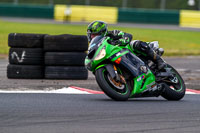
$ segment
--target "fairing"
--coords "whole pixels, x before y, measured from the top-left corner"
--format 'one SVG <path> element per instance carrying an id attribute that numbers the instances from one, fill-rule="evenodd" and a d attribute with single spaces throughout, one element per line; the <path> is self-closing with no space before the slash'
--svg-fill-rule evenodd
<path id="1" fill-rule="evenodd" d="M 85 60 L 85 64 L 88 70 L 95 72 L 98 68 L 103 67 L 107 68 L 106 67 L 107 64 L 116 64 L 113 62 L 119 58 L 121 58 L 121 62 L 117 65 L 123 70 L 128 71 L 128 73 L 132 76 L 129 76 L 133 79 L 129 79 L 135 84 L 132 87 L 132 91 L 130 97 L 135 97 L 139 94 L 141 94 L 152 88 L 152 86 L 155 86 L 155 77 L 148 67 L 141 59 L 137 57 L 131 49 L 129 45 L 125 46 L 113 45 L 109 44 L 107 40 L 111 38 L 107 37 L 98 37 L 91 41 L 91 42 L 89 50 L 89 53 Z M 106 54 L 104 57 L 98 60 L 95 60 L 96 57 L 100 52 L 103 48 L 105 48 Z"/>

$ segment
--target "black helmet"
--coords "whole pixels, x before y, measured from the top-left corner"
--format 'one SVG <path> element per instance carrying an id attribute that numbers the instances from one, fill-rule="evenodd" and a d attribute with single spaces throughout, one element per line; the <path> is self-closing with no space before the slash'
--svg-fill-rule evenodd
<path id="1" fill-rule="evenodd" d="M 100 35 L 105 36 L 107 32 L 107 24 L 105 22 L 101 21 L 94 21 L 88 25 L 87 32 L 88 41 L 90 42 L 95 36 Z"/>

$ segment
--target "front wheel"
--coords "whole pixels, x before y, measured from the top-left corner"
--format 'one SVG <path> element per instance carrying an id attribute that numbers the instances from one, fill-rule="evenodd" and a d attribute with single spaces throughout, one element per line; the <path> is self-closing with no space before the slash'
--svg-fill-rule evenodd
<path id="1" fill-rule="evenodd" d="M 103 90 L 105 94 L 114 100 L 119 101 L 124 101 L 128 100 L 128 99 L 130 95 L 130 91 L 127 84 L 125 83 L 121 83 L 119 80 L 118 82 L 111 78 L 107 70 L 106 69 L 106 68 L 101 67 L 103 68 L 99 68 L 95 73 L 96 80 L 101 89 Z M 119 74 L 122 75 L 121 71 L 119 71 Z"/>
<path id="2" fill-rule="evenodd" d="M 167 64 L 167 69 L 171 71 L 170 72 L 175 76 L 173 78 L 169 78 L 164 84 L 165 84 L 165 88 L 163 93 L 161 94 L 162 96 L 163 97 L 168 100 L 173 100 L 177 101 L 183 98 L 185 94 L 186 88 L 184 81 L 180 75 L 172 66 L 168 65 Z"/>

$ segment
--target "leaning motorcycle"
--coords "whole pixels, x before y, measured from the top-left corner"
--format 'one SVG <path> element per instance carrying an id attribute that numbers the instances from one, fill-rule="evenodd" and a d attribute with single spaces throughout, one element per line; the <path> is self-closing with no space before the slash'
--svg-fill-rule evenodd
<path id="1" fill-rule="evenodd" d="M 145 97 L 156 97 L 161 96 L 168 100 L 179 100 L 183 98 L 185 94 L 186 88 L 183 80 L 179 73 L 170 65 L 166 63 L 166 67 L 162 70 L 158 70 L 155 64 L 149 60 L 143 59 L 138 56 L 131 48 L 130 45 L 122 46 L 118 45 L 118 42 L 113 40 L 108 37 L 96 36 L 91 42 L 89 46 L 88 54 L 85 61 L 86 68 L 90 71 L 92 71 L 96 78 L 98 84 L 102 90 L 106 95 L 114 100 L 121 101 L 125 101 L 130 98 Z M 163 49 L 158 47 L 155 42 L 148 45 L 153 48 L 155 52 L 161 56 L 163 53 Z"/>

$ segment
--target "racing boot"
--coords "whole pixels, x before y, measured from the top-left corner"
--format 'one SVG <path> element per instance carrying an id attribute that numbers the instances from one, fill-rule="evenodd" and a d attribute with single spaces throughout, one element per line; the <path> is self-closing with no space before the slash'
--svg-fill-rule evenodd
<path id="1" fill-rule="evenodd" d="M 156 65 L 157 63 L 157 67 L 160 71 L 161 70 L 166 66 L 166 64 L 161 57 L 157 54 L 156 54 L 152 48 L 149 48 L 147 52 L 147 55 L 151 61 L 153 61 Z"/>
<path id="2" fill-rule="evenodd" d="M 159 70 L 163 69 L 166 65 L 166 64 L 158 54 L 156 54 L 154 50 L 145 42 L 137 40 L 133 40 L 135 41 L 131 41 L 130 45 L 133 50 L 135 49 L 144 53 L 147 54 L 147 58 L 152 61 L 156 64 L 157 64 L 157 66 Z"/>

